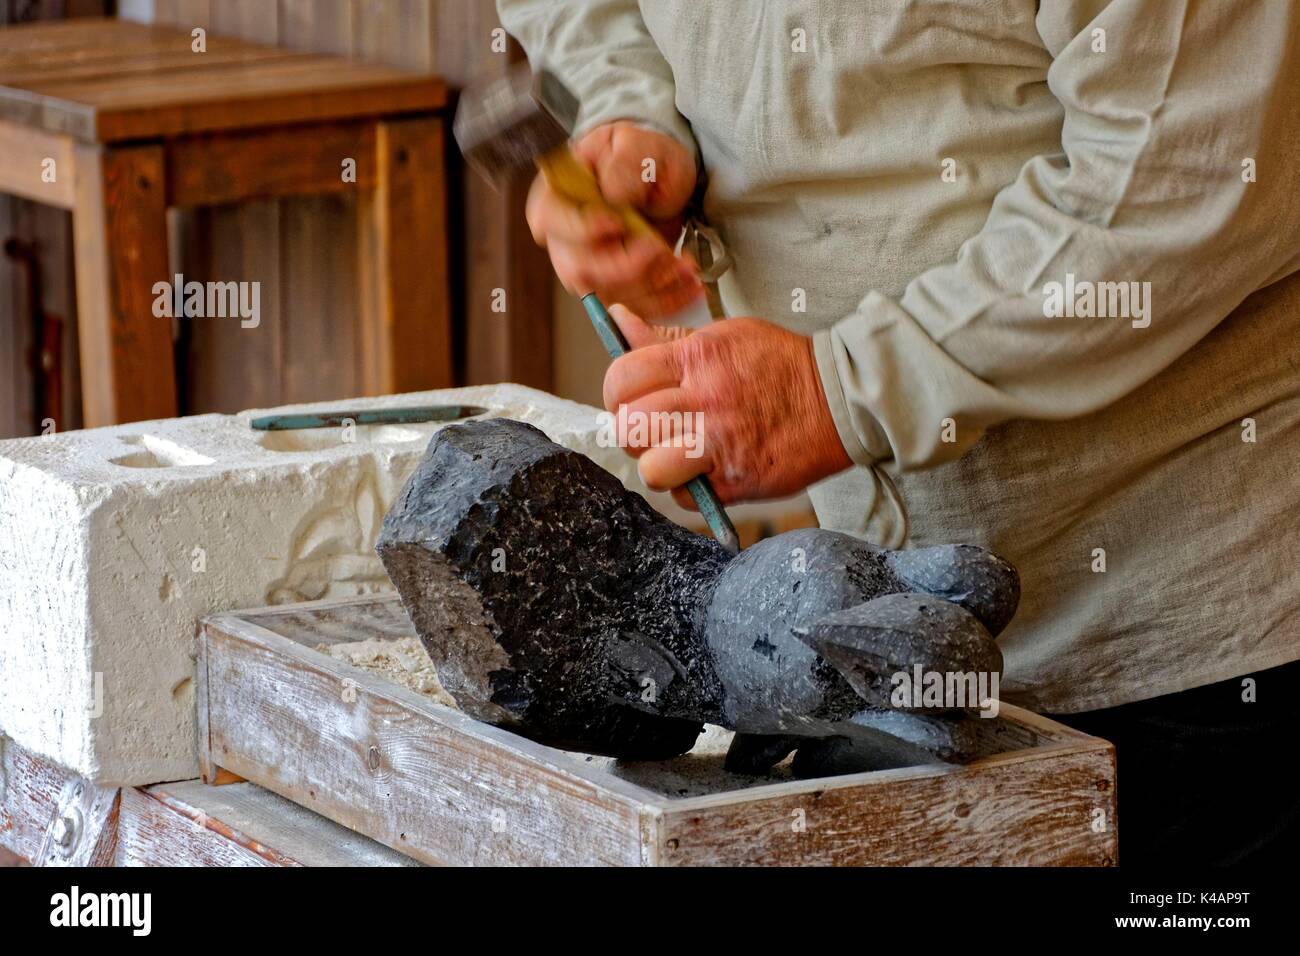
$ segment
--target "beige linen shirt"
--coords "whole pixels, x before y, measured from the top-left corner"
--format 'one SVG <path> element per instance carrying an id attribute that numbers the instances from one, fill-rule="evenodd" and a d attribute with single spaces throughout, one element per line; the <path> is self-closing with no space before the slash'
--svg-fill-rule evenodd
<path id="1" fill-rule="evenodd" d="M 891 546 L 965 540 L 992 548 L 1020 567 L 1025 597 L 1004 637 L 1004 698 L 1045 711 L 1082 711 L 1165 694 L 1300 659 L 1300 275 L 1300 197 L 1300 4 L 1284 0 L 1042 0 L 874 2 L 870 0 L 498 0 L 502 21 L 535 61 L 556 70 L 583 99 L 580 129 L 622 117 L 657 127 L 697 150 L 709 178 L 704 211 L 736 261 L 720 285 L 728 315 L 753 314 L 813 337 L 818 368 L 840 436 L 858 466 L 810 490 L 822 524 Z"/>

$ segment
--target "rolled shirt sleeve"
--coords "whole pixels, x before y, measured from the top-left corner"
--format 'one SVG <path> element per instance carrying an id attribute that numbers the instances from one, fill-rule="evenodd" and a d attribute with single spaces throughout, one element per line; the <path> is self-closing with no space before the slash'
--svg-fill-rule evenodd
<path id="1" fill-rule="evenodd" d="M 991 426 L 1013 418 L 1066 419 L 1105 407 L 1152 378 L 1205 336 L 1252 292 L 1300 268 L 1300 165 L 1293 160 L 1300 126 L 1300 70 L 1297 66 L 1300 4 L 1044 0 L 1035 22 L 1053 60 L 1046 82 L 1065 109 L 1060 152 L 1033 158 L 998 196 L 982 229 L 960 247 L 956 260 L 917 274 L 897 300 L 872 291 L 852 314 L 813 337 L 817 365 L 844 447 L 860 465 L 891 459 L 902 469 L 924 468 L 957 458 Z M 1105 318 L 1056 312 L 1122 312 Z"/>
<path id="2" fill-rule="evenodd" d="M 677 110 L 673 73 L 646 28 L 635 0 L 497 0 L 498 14 L 507 31 L 520 42 L 534 68 L 544 66 L 560 77 L 582 102 L 574 133 L 577 137 L 596 126 L 616 120 L 631 120 L 672 136 L 698 157 L 698 146 L 688 123 Z"/>

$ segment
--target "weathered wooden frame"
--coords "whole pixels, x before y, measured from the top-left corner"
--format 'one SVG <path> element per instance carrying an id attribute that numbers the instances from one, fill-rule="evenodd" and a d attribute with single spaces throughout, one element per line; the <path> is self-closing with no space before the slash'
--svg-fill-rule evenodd
<path id="1" fill-rule="evenodd" d="M 454 864 L 673 865 L 1114 864 L 1117 854 L 1114 751 L 1110 744 L 1005 703 L 988 736 L 995 752 L 965 766 L 924 766 L 770 785 L 677 800 L 574 760 L 564 754 L 434 703 L 428 698 L 316 651 L 301 632 L 291 638 L 274 629 L 297 631 L 304 614 L 332 623 L 315 637 L 348 632 L 350 616 L 364 621 L 392 597 L 319 602 L 222 614 L 201 622 L 198 682 L 201 762 L 205 781 L 228 770 L 424 862 Z M 352 639 L 401 637 L 361 625 Z"/>
<path id="2" fill-rule="evenodd" d="M 0 735 L 0 845 L 31 864 L 56 867 L 165 866 L 415 866 L 417 862 L 250 783 L 224 778 L 231 786 L 209 786 L 196 779 L 136 788 L 98 787 Z M 66 820 L 76 820 L 72 838 L 66 838 Z"/>

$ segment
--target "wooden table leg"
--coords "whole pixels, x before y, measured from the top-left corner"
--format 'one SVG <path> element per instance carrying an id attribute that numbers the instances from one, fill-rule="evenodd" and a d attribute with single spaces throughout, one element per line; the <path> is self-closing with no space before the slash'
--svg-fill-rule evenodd
<path id="1" fill-rule="evenodd" d="M 453 384 L 449 293 L 443 121 L 435 116 L 378 121 L 376 140 L 376 187 L 359 202 L 362 364 L 366 395 L 449 387 Z"/>
<path id="2" fill-rule="evenodd" d="M 75 268 L 85 427 L 176 416 L 178 411 L 171 318 L 154 316 L 154 283 L 169 280 L 165 195 L 164 152 L 160 144 L 119 147 L 79 145 L 75 152 L 76 202 L 73 213 Z"/>

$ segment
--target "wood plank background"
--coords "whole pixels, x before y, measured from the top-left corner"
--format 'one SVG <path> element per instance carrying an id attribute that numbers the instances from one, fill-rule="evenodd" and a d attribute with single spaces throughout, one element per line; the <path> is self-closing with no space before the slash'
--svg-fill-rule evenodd
<path id="1" fill-rule="evenodd" d="M 255 330 L 234 323 L 187 322 L 179 327 L 178 365 L 182 413 L 229 412 L 251 407 L 361 395 L 355 200 L 341 195 L 268 201 L 172 212 L 170 261 L 187 279 L 260 281 L 262 322 Z M 493 0 L 116 0 L 119 16 L 313 51 L 334 53 L 443 76 L 454 87 L 500 74 L 523 55 L 513 43 L 505 54 L 492 51 L 493 30 L 499 26 Z M 553 280 L 545 255 L 534 247 L 522 215 L 526 182 L 499 194 L 464 167 L 448 136 L 455 366 L 460 384 L 514 381 L 546 389 L 553 388 L 552 330 Z M 18 272 L 7 262 L 0 271 L 0 438 L 33 433 L 30 369 L 24 369 L 31 336 Z M 39 233 L 46 263 L 46 309 L 68 318 L 65 341 L 74 327 L 68 215 L 9 198 L 0 198 L 0 236 Z M 0 11 L 37 6 L 43 16 L 103 13 L 114 4 L 109 0 L 0 0 Z M 66 406 L 79 409 L 74 338 L 66 353 Z M 505 289 L 507 312 L 495 314 L 491 307 L 495 289 Z M 80 426 L 80 415 L 68 414 L 59 430 Z"/>
<path id="2" fill-rule="evenodd" d="M 192 325 L 182 407 L 187 411 L 232 411 L 253 406 L 344 397 L 361 393 L 356 317 L 355 201 L 347 196 L 272 201 L 181 214 L 179 261 L 187 277 L 260 279 L 265 320 L 256 331 L 220 323 Z M 347 55 L 408 69 L 438 73 L 456 85 L 499 73 L 522 55 L 516 48 L 504 55 L 491 51 L 492 30 L 500 25 L 489 0 L 123 0 L 121 15 L 296 48 Z M 460 233 L 453 238 L 452 274 L 458 278 L 453 312 L 459 318 L 456 366 L 464 383 L 512 380 L 547 388 L 552 385 L 550 333 L 551 276 L 545 259 L 533 247 L 522 218 L 523 187 L 500 196 L 463 168 L 451 147 L 452 195 L 462 198 L 451 211 Z M 520 308 L 502 315 L 491 311 L 492 290 L 500 286 Z M 523 316 L 522 303 L 546 302 L 545 314 Z M 213 354 L 228 357 L 219 363 L 208 360 Z"/>
<path id="3" fill-rule="evenodd" d="M 75 287 L 72 268 L 71 214 L 58 209 L 0 194 L 0 242 L 12 236 L 34 244 L 41 260 L 45 311 L 63 318 L 62 404 L 68 413 L 55 425 L 59 431 L 80 427 L 80 391 L 76 355 Z M 34 421 L 33 371 L 31 362 L 35 333 L 31 326 L 28 293 L 22 267 L 0 254 L 0 438 L 39 434 L 39 424 Z M 76 16 L 105 15 L 112 0 L 0 0 L 0 27 L 13 23 Z"/>

